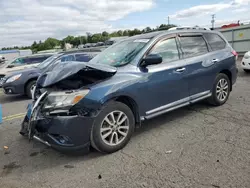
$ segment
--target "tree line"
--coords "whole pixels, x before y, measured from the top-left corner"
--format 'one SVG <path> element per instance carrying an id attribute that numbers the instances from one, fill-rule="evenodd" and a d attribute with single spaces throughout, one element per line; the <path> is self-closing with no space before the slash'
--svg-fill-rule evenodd
<path id="1" fill-rule="evenodd" d="M 34 53 L 39 51 L 46 50 L 54 49 L 58 47 L 59 48 L 63 48 L 66 43 L 69 43 L 76 47 L 81 44 L 91 43 L 104 42 L 111 38 L 111 37 L 132 36 L 144 33 L 147 33 L 155 31 L 164 30 L 169 30 L 167 29 L 177 26 L 172 24 L 171 25 L 161 24 L 161 25 L 154 28 L 146 27 L 145 29 L 141 30 L 135 28 L 134 30 L 120 30 L 113 32 L 109 33 L 105 31 L 101 33 L 97 33 L 93 34 L 89 33 L 86 33 L 86 36 L 70 36 L 70 35 L 65 38 L 61 40 L 60 40 L 53 38 L 47 38 L 44 42 L 40 41 L 39 42 L 35 41 L 33 43 L 31 46 L 24 46 L 20 47 L 16 46 L 9 48 L 2 48 L 2 50 L 21 49 L 31 49 Z"/>

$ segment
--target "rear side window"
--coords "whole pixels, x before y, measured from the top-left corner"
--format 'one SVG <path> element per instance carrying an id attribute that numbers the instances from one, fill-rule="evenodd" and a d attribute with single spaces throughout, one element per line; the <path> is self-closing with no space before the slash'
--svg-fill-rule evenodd
<path id="1" fill-rule="evenodd" d="M 75 59 L 74 55 L 66 55 L 61 58 L 61 62 L 74 61 Z"/>
<path id="2" fill-rule="evenodd" d="M 205 54 L 208 52 L 207 44 L 206 43 L 202 36 L 181 36 L 180 39 L 181 46 L 181 50 L 183 54 L 184 58 L 192 57 L 195 56 Z"/>
<path id="3" fill-rule="evenodd" d="M 224 49 L 226 47 L 226 43 L 219 35 L 212 33 L 204 33 L 203 35 L 206 39 L 208 42 L 210 46 L 213 51 Z"/>
<path id="4" fill-rule="evenodd" d="M 41 56 L 39 57 L 31 57 L 27 59 L 27 64 L 34 64 L 43 62 L 45 60 L 51 56 Z"/>
<path id="5" fill-rule="evenodd" d="M 75 54 L 76 61 L 85 62 L 87 62 L 91 60 L 92 58 L 93 57 L 87 54 Z"/>

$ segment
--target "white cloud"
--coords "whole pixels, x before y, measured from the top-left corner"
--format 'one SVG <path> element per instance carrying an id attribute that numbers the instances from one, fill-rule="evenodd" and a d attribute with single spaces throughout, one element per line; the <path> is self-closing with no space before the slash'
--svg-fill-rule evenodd
<path id="1" fill-rule="evenodd" d="M 234 9 L 233 12 L 238 13 L 247 12 L 245 11 L 250 11 L 250 9 L 246 8 L 240 8 L 238 9 Z"/>
<path id="2" fill-rule="evenodd" d="M 104 30 L 109 31 L 114 29 L 108 22 L 118 20 L 133 12 L 138 12 L 150 9 L 154 4 L 154 0 L 62 0 L 58 1 L 50 0 L 10 0 L 8 1 L 0 1 L 0 25 L 1 23 L 0 32 L 1 40 L 0 47 L 18 45 L 30 45 L 35 40 L 43 40 L 49 37 L 54 37 L 61 38 L 69 35 L 84 34 L 87 32 L 100 32 Z"/>
<path id="3" fill-rule="evenodd" d="M 250 4 L 250 0 L 234 0 L 227 3 L 222 3 L 210 4 L 204 5 L 194 6 L 190 8 L 178 11 L 174 14 L 170 16 L 171 18 L 178 19 L 184 19 L 192 17 L 199 16 L 207 14 L 211 14 L 216 13 L 223 10 L 231 8 L 237 8 L 245 6 L 249 4 Z"/>
<path id="4" fill-rule="evenodd" d="M 233 4 L 237 5 L 241 5 L 239 6 L 244 5 L 248 5 L 250 2 L 250 0 L 234 0 L 233 3 Z"/>
<path id="5" fill-rule="evenodd" d="M 173 15 L 169 16 L 172 18 L 180 19 L 185 18 L 196 16 L 202 15 L 205 14 L 211 14 L 228 8 L 232 5 L 228 4 L 224 4 L 223 3 L 219 4 L 203 5 L 196 6 L 183 10 L 177 12 Z"/>

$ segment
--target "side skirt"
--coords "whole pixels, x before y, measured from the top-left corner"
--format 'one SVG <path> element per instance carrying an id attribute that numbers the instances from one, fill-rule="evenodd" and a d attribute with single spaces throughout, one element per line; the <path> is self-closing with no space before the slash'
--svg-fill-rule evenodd
<path id="1" fill-rule="evenodd" d="M 163 114 L 180 108 L 197 102 L 205 99 L 213 95 L 212 94 L 210 91 L 205 91 L 207 92 L 204 92 L 191 96 L 187 98 L 185 98 L 163 106 L 146 112 L 147 115 L 140 118 L 142 121 L 146 119 L 150 119 Z"/>

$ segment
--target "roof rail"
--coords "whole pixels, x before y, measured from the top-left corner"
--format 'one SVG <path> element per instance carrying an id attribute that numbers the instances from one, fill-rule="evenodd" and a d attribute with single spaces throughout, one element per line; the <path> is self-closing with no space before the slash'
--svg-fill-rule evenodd
<path id="1" fill-rule="evenodd" d="M 169 31 L 174 30 L 185 30 L 183 29 L 190 30 L 196 30 L 194 29 L 199 30 L 211 30 L 209 28 L 205 27 L 196 27 L 198 26 L 192 27 L 188 26 L 185 26 L 181 27 L 175 27 L 168 29 Z"/>

